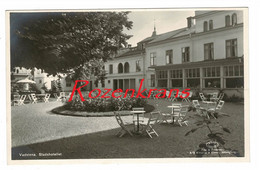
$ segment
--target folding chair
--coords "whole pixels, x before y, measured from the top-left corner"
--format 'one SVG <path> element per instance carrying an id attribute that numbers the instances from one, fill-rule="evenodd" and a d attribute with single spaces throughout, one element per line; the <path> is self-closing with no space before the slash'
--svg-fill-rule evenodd
<path id="1" fill-rule="evenodd" d="M 32 104 L 36 104 L 37 102 L 37 98 L 35 94 L 29 94 L 31 95 L 32 103 Z"/>
<path id="2" fill-rule="evenodd" d="M 43 99 L 45 103 L 49 102 L 50 94 L 46 94 L 44 98 Z"/>
<path id="3" fill-rule="evenodd" d="M 20 95 L 13 95 L 14 99 L 13 100 L 13 105 L 16 106 L 17 105 L 18 107 L 20 100 Z"/>
<path id="4" fill-rule="evenodd" d="M 190 99 L 192 96 L 192 92 L 190 92 L 188 97 L 182 99 L 182 102 L 184 102 L 184 101 L 188 103 L 190 106 L 191 102 Z"/>
<path id="5" fill-rule="evenodd" d="M 120 138 L 121 137 L 128 133 L 129 135 L 133 136 L 133 134 L 131 132 L 126 126 L 130 124 L 125 124 L 121 118 L 120 114 L 118 113 L 120 112 L 114 112 L 114 114 L 118 124 L 120 125 L 121 129 L 116 135 L 117 136 L 118 134 Z"/>
<path id="6" fill-rule="evenodd" d="M 203 93 L 199 93 L 199 95 L 202 101 L 205 101 L 206 99 Z"/>
<path id="7" fill-rule="evenodd" d="M 181 106 L 180 109 L 179 114 L 177 111 L 174 116 L 176 116 L 176 119 L 175 119 L 177 123 L 181 126 L 183 125 L 181 124 L 186 124 L 184 125 L 188 126 L 188 121 L 185 119 L 188 111 L 189 105 L 184 105 L 186 106 Z"/>
<path id="8" fill-rule="evenodd" d="M 217 101 L 218 99 L 218 93 L 216 92 L 211 94 L 213 95 L 210 97 L 210 101 Z"/>
<path id="9" fill-rule="evenodd" d="M 148 137 L 152 138 L 152 135 L 155 134 L 156 136 L 160 136 L 158 134 L 153 127 L 154 127 L 154 126 L 157 122 L 160 115 L 160 112 L 151 112 L 148 120 L 147 120 L 142 123 L 139 124 L 143 127 L 143 132 L 145 132 L 150 136 Z"/>
<path id="10" fill-rule="evenodd" d="M 58 96 L 57 93 L 54 93 L 54 97 L 55 97 L 57 101 L 61 101 L 61 96 Z"/>
<path id="11" fill-rule="evenodd" d="M 21 105 L 26 105 L 24 103 L 26 96 L 27 95 L 21 95 L 18 105 L 20 106 Z"/>
<path id="12" fill-rule="evenodd" d="M 216 119 L 215 115 L 213 114 L 215 113 L 219 113 L 223 107 L 225 102 L 222 100 L 220 100 L 218 104 L 215 108 L 212 108 L 208 109 L 208 111 L 211 115 L 212 117 Z"/>

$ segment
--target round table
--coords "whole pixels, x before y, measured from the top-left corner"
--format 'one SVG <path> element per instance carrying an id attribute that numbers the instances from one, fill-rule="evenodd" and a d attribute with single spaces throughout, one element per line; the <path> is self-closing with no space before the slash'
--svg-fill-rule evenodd
<path id="1" fill-rule="evenodd" d="M 139 132 L 139 115 L 145 113 L 145 111 L 140 111 L 142 110 L 138 111 L 132 111 L 130 112 L 137 115 L 137 132 Z"/>

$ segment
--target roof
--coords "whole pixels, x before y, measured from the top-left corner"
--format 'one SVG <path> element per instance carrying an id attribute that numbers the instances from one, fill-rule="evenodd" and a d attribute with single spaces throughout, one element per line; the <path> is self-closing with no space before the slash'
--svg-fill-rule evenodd
<path id="1" fill-rule="evenodd" d="M 190 29 L 189 31 L 186 27 L 184 28 L 180 28 L 182 29 L 175 30 L 161 34 L 157 35 L 152 41 L 148 42 L 151 43 L 162 41 L 168 39 L 173 38 L 184 35 L 188 35 L 190 33 Z"/>
<path id="2" fill-rule="evenodd" d="M 128 56 L 141 54 L 145 53 L 145 50 L 143 49 L 144 50 L 134 49 L 129 51 L 128 51 L 119 55 L 115 56 L 115 58 L 119 58 Z"/>

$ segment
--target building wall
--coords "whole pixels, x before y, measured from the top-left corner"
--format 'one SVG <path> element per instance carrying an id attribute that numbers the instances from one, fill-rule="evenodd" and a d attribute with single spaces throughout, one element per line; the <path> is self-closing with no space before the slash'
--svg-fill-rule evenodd
<path id="1" fill-rule="evenodd" d="M 113 60 L 109 60 L 109 61 L 105 63 L 105 70 L 107 74 L 106 77 L 107 77 L 105 80 L 105 88 L 114 89 L 114 80 L 124 81 L 123 89 L 131 88 L 131 87 L 135 86 L 135 90 L 139 90 L 138 89 L 140 82 L 140 80 L 144 78 L 144 69 L 143 65 L 144 65 L 143 61 L 144 55 L 142 55 L 138 54 L 140 55 L 123 56 L 125 57 L 114 58 Z M 124 73 L 126 72 L 120 73 L 118 73 L 118 69 L 119 63 L 122 63 L 124 67 L 125 66 L 125 63 L 128 62 L 130 67 L 129 68 L 129 73 Z M 138 73 L 136 70 L 136 61 L 139 60 L 139 64 L 141 69 Z M 109 65 L 113 64 L 113 74 L 109 74 Z M 117 88 L 122 88 L 118 86 L 117 86 Z M 123 72 L 124 70 L 124 68 L 123 67 Z M 133 80 L 134 78 L 134 82 Z"/>
<path id="2" fill-rule="evenodd" d="M 203 25 L 204 21 L 210 22 L 209 21 L 209 20 L 213 20 L 213 29 L 216 29 L 225 27 L 225 16 L 228 15 L 231 17 L 233 13 L 236 13 L 237 15 L 237 22 L 238 24 L 243 23 L 243 11 L 239 10 L 234 10 L 230 11 L 221 11 L 217 12 L 217 11 L 206 13 L 204 13 L 203 16 L 201 15 L 200 14 L 197 18 L 196 15 L 199 12 L 195 12 L 196 24 L 195 29 L 197 33 L 202 32 L 203 32 Z M 229 21 L 232 21 L 232 17 L 231 20 Z"/>

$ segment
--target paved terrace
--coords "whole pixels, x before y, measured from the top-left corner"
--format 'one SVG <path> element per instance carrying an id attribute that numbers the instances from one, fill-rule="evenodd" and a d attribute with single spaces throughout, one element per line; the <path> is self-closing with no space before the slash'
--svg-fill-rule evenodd
<path id="1" fill-rule="evenodd" d="M 36 159 L 45 159 L 49 158 L 53 159 L 80 158 L 151 158 L 155 157 L 159 158 L 168 157 L 195 157 L 188 152 L 197 150 L 200 143 L 206 138 L 207 130 L 205 129 L 185 137 L 185 133 L 196 126 L 190 122 L 189 126 L 185 126 L 181 127 L 168 124 L 158 124 L 155 128 L 159 136 L 152 139 L 146 136 L 137 136 L 131 137 L 127 135 L 121 138 L 114 136 L 120 129 L 114 117 L 78 117 L 58 115 L 51 113 L 50 110 L 63 104 L 57 101 L 48 103 L 28 104 L 24 106 L 11 106 L 12 136 L 12 147 L 13 159 L 35 159 L 35 157 L 22 157 L 18 155 L 21 153 L 62 153 L 62 156 L 52 157 L 40 157 Z M 226 146 L 239 151 L 240 155 L 244 156 L 244 113 L 244 104 L 225 103 L 223 111 L 231 116 L 220 120 L 224 126 L 228 127 L 232 133 L 225 136 L 225 139 L 227 139 Z M 172 103 L 164 100 L 160 100 L 160 105 L 158 109 L 165 112 L 171 110 L 166 107 Z M 124 116 L 123 120 L 131 120 L 132 116 Z M 153 100 L 149 98 L 149 104 L 154 104 Z M 188 113 L 193 115 L 193 112 Z"/>

